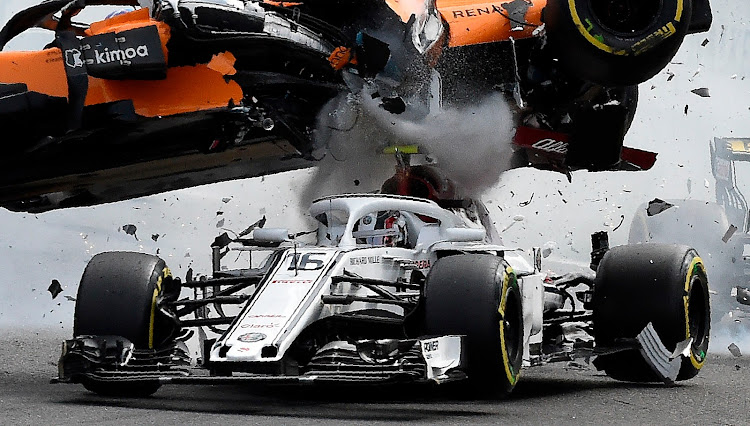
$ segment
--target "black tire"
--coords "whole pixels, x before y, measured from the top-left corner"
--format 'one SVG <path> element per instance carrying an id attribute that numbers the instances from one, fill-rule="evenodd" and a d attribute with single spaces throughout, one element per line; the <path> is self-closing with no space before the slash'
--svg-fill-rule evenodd
<path id="1" fill-rule="evenodd" d="M 162 259 L 148 254 L 125 252 L 106 252 L 94 256 L 87 265 L 79 285 L 74 317 L 74 336 L 95 335 L 109 335 L 125 337 L 133 343 L 136 349 L 149 349 L 158 348 L 171 341 L 178 330 L 173 321 L 162 313 L 156 306 L 157 300 L 166 287 L 165 280 L 171 279 L 171 273 Z M 88 389 L 99 394 L 114 396 L 146 396 L 152 394 L 159 388 L 159 384 L 152 382 L 108 383 L 84 380 L 83 384 Z"/>
<path id="2" fill-rule="evenodd" d="M 122 383 L 117 383 L 103 382 L 84 379 L 82 383 L 85 389 L 102 396 L 124 398 L 138 398 L 147 397 L 154 394 L 161 386 L 158 382 L 154 381 L 143 382 L 137 381 Z"/>
<path id="3" fill-rule="evenodd" d="M 613 247 L 604 257 L 599 265 L 594 285 L 593 316 L 595 340 L 598 347 L 610 347 L 620 338 L 634 338 L 650 321 L 668 351 L 673 351 L 679 343 L 690 337 L 694 338 L 689 357 L 684 357 L 677 380 L 685 380 L 694 377 L 704 365 L 709 344 L 710 316 L 708 281 L 702 262 L 696 251 L 686 246 L 651 243 Z M 595 365 L 617 380 L 641 382 L 660 381 L 642 357 L 639 351 L 631 350 L 598 357 Z"/>
<path id="4" fill-rule="evenodd" d="M 668 64 L 679 48 L 688 30 L 692 14 L 692 0 L 550 0 L 543 13 L 549 41 L 548 46 L 568 72 L 581 78 L 607 86 L 621 86 L 638 84 L 651 78 Z M 615 16 L 617 10 L 631 10 L 632 13 L 621 12 Z"/>
<path id="5" fill-rule="evenodd" d="M 703 260 L 715 294 L 710 297 L 716 323 L 736 304 L 730 294 L 732 287 L 743 283 L 741 277 L 744 273 L 741 260 L 743 246 L 740 238 L 734 237 L 725 243 L 722 239 L 732 222 L 727 216 L 724 208 L 718 204 L 697 200 L 665 200 L 674 206 L 662 212 L 651 216 L 647 214 L 647 204 L 640 205 L 634 215 L 630 227 L 628 244 L 653 242 L 657 243 L 682 244 L 695 248 Z"/>
<path id="6" fill-rule="evenodd" d="M 474 391 L 497 393 L 504 395 L 510 393 L 518 381 L 523 355 L 523 315 L 520 292 L 515 274 L 503 259 L 496 256 L 480 254 L 453 255 L 439 259 L 432 267 L 426 279 L 423 301 L 423 331 L 425 335 L 439 335 L 458 334 L 466 336 L 467 368 L 468 381 Z"/>
<path id="7" fill-rule="evenodd" d="M 570 115 L 574 124 L 570 132 L 571 138 L 576 143 L 571 143 L 566 158 L 566 165 L 576 168 L 585 168 L 592 171 L 607 170 L 613 168 L 620 162 L 624 138 L 632 123 L 638 101 L 638 90 L 637 85 L 605 89 L 602 94 L 595 100 L 595 104 L 579 109 L 571 111 Z"/>

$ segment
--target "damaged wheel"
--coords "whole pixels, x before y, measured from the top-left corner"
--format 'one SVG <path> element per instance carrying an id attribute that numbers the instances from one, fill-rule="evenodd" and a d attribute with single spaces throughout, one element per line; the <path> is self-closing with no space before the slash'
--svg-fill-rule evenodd
<path id="1" fill-rule="evenodd" d="M 597 348 L 604 350 L 618 346 L 623 340 L 634 339 L 650 322 L 668 351 L 673 352 L 679 343 L 692 338 L 688 356 L 683 356 L 677 380 L 685 380 L 694 377 L 702 367 L 705 361 L 709 342 L 710 316 L 708 282 L 704 266 L 696 251 L 686 246 L 650 243 L 615 247 L 607 252 L 598 267 L 594 286 L 593 307 L 594 334 Z M 651 368 L 638 350 L 631 349 L 597 357 L 594 364 L 613 378 L 618 380 L 642 382 L 662 380 Z"/>
<path id="2" fill-rule="evenodd" d="M 631 222 L 628 244 L 652 242 L 657 243 L 682 244 L 694 247 L 705 262 L 707 273 L 711 277 L 712 289 L 717 292 L 711 296 L 715 323 L 735 306 L 734 300 L 730 295 L 732 287 L 743 282 L 744 272 L 740 261 L 743 250 L 743 239 L 734 237 L 725 242 L 722 238 L 733 223 L 742 223 L 743 218 L 730 219 L 724 208 L 720 205 L 699 200 L 655 200 L 638 207 Z"/>
<path id="3" fill-rule="evenodd" d="M 515 275 L 503 259 L 495 256 L 470 254 L 451 256 L 439 259 L 431 269 L 426 279 L 423 302 L 423 334 L 428 335 L 466 335 L 467 369 L 468 380 L 473 389 L 479 391 L 494 391 L 504 395 L 510 393 L 518 381 L 523 355 L 523 313 L 521 305 L 521 295 Z"/>
<path id="4" fill-rule="evenodd" d="M 74 318 L 74 336 L 121 336 L 132 342 L 136 350 L 148 350 L 162 347 L 172 341 L 179 330 L 177 323 L 158 306 L 162 298 L 173 290 L 169 288 L 172 281 L 171 273 L 163 260 L 155 256 L 140 253 L 122 252 L 106 252 L 94 256 L 86 267 L 78 289 Z M 100 382 L 86 377 L 82 382 L 87 389 L 99 394 L 125 396 L 146 396 L 154 393 L 161 386 L 155 381 L 118 383 Z"/>
<path id="5" fill-rule="evenodd" d="M 544 12 L 544 21 L 547 28 L 549 47 L 558 57 L 562 65 L 572 74 L 584 79 L 607 86 L 618 86 L 638 84 L 649 79 L 665 67 L 676 53 L 688 31 L 692 14 L 693 0 L 554 0 L 548 2 Z"/>

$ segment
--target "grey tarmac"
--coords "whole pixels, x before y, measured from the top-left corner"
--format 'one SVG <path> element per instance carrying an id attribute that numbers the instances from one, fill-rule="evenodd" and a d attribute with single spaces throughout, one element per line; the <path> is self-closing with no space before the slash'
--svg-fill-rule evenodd
<path id="1" fill-rule="evenodd" d="M 509 399 L 469 398 L 456 391 L 412 386 L 323 388 L 311 386 L 299 388 L 250 388 L 238 386 L 164 386 L 153 397 L 141 399 L 121 399 L 100 397 L 76 385 L 53 385 L 48 382 L 56 373 L 56 362 L 61 341 L 68 336 L 65 330 L 38 330 L 0 329 L 0 425 L 167 424 L 194 425 L 273 424 L 287 425 L 378 424 L 424 423 L 429 424 L 650 424 L 668 425 L 707 424 L 747 425 L 750 418 L 750 358 L 725 355 L 710 355 L 707 364 L 697 378 L 674 386 L 623 383 L 612 380 L 583 363 L 575 368 L 564 364 L 555 364 L 527 370 Z"/>

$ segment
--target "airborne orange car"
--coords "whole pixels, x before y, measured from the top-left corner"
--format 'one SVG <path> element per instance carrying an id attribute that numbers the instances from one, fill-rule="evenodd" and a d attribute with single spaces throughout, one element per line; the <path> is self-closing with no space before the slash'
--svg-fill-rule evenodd
<path id="1" fill-rule="evenodd" d="M 31 27 L 50 29 L 50 43 L 42 50 L 26 52 L 0 51 L 0 116 L 5 154 L 0 159 L 0 205 L 13 210 L 38 211 L 103 203 L 216 181 L 262 175 L 312 165 L 326 153 L 326 142 L 314 138 L 316 119 L 325 104 L 340 93 L 358 93 L 367 85 L 385 110 L 414 118 L 426 115 L 437 99 L 448 105 L 462 105 L 494 91 L 503 92 L 516 107 L 518 164 L 566 171 L 572 169 L 648 168 L 654 156 L 622 149 L 622 140 L 637 103 L 635 86 L 658 72 L 676 52 L 685 34 L 707 30 L 712 19 L 708 0 L 519 0 L 501 1 L 449 0 L 308 0 L 293 2 L 249 0 L 48 0 L 15 15 L 0 32 L 0 48 Z M 76 22 L 76 16 L 85 6 L 112 5 L 123 9 L 105 20 L 87 23 Z"/>

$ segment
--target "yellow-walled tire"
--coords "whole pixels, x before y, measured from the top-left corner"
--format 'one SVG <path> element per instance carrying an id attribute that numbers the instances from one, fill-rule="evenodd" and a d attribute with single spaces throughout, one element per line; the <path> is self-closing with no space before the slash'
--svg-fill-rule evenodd
<path id="1" fill-rule="evenodd" d="M 74 317 L 74 336 L 82 336 L 91 335 L 124 337 L 134 344 L 136 349 L 157 349 L 171 342 L 179 329 L 176 323 L 158 308 L 157 303 L 168 288 L 171 274 L 164 261 L 158 257 L 141 253 L 125 252 L 106 252 L 94 256 L 87 265 L 78 288 Z M 159 383 L 154 381 L 114 382 L 99 382 L 87 377 L 82 383 L 89 390 L 98 394 L 112 396 L 139 397 L 151 395 L 160 387 Z"/>
<path id="2" fill-rule="evenodd" d="M 678 245 L 648 243 L 615 247 L 608 252 L 599 264 L 594 286 L 593 309 L 593 322 L 596 346 L 604 348 L 616 346 L 618 339 L 633 339 L 648 323 L 652 323 L 662 342 L 669 351 L 675 350 L 677 344 L 689 338 L 693 339 L 689 356 L 684 357 L 677 380 L 685 380 L 694 377 L 704 365 L 708 351 L 710 328 L 710 314 L 708 281 L 702 261 L 696 251 L 686 246 Z M 661 381 L 648 365 L 638 350 L 631 350 L 598 357 L 595 361 L 596 367 L 603 370 L 611 377 L 619 380 L 640 382 Z"/>
<path id="3" fill-rule="evenodd" d="M 549 48 L 568 72 L 580 78 L 606 86 L 621 86 L 638 84 L 649 79 L 665 67 L 676 53 L 688 31 L 692 14 L 693 0 L 549 0 L 544 11 L 544 20 L 548 36 Z"/>
<path id="4" fill-rule="evenodd" d="M 503 396 L 510 393 L 518 381 L 522 364 L 523 348 L 523 313 L 521 303 L 522 298 L 516 277 L 509 265 L 500 257 L 482 254 L 465 254 L 445 257 L 435 262 L 426 279 L 423 297 L 423 334 L 432 336 L 457 334 L 466 336 L 466 346 L 468 382 L 473 390 Z"/>

